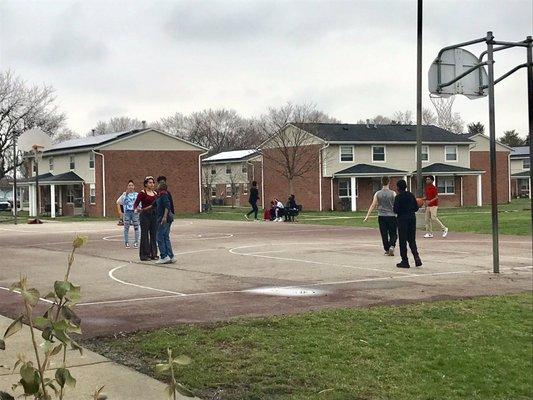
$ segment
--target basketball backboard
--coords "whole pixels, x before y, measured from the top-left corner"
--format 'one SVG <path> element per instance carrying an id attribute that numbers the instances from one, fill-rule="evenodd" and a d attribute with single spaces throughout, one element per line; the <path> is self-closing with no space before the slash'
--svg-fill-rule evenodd
<path id="1" fill-rule="evenodd" d="M 36 146 L 39 148 L 39 151 L 43 151 L 51 147 L 52 143 L 52 140 L 50 136 L 37 127 L 36 127 L 22 133 L 17 140 L 17 145 L 18 149 L 24 153 L 32 151 L 33 147 Z"/>
<path id="2" fill-rule="evenodd" d="M 488 84 L 488 76 L 484 66 L 478 68 L 451 85 L 439 88 L 439 83 L 444 84 L 451 81 L 479 63 L 478 58 L 473 54 L 468 51 L 461 48 L 455 48 L 443 52 L 440 59 L 440 63 L 437 63 L 437 58 L 432 64 L 429 70 L 428 77 L 428 85 L 430 93 L 437 96 L 448 97 L 453 95 L 460 94 L 472 99 L 487 96 L 488 90 L 481 87 Z M 440 83 L 439 80 L 439 68 L 440 70 Z"/>

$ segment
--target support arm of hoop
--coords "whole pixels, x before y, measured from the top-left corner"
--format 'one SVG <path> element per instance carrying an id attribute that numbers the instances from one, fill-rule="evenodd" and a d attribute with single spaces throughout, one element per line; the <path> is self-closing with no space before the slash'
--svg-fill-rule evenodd
<path id="1" fill-rule="evenodd" d="M 468 75 L 477 69 L 487 65 L 487 62 L 482 62 L 470 68 L 450 81 L 442 84 L 438 84 L 437 90 L 438 88 L 439 92 L 443 87 L 445 87 L 449 86 L 458 81 L 464 77 Z"/>
<path id="2" fill-rule="evenodd" d="M 503 42 L 493 42 L 502 46 L 493 49 L 493 52 L 499 51 L 518 46 L 528 47 L 528 40 L 523 40 L 525 41 L 515 43 Z M 480 55 L 478 59 L 481 62 L 488 52 L 485 49 Z"/>
<path id="3" fill-rule="evenodd" d="M 526 63 L 522 63 L 524 64 L 521 64 L 512 69 L 502 76 L 494 81 L 494 85 L 498 83 L 512 74 L 522 68 L 524 68 L 528 66 L 528 64 Z M 485 85 L 481 86 L 481 89 L 485 89 L 488 88 L 488 85 Z"/>
<path id="4" fill-rule="evenodd" d="M 484 38 L 481 38 L 470 41 L 457 44 L 448 46 L 445 47 L 440 50 L 435 61 L 440 64 L 442 54 L 446 51 L 449 50 L 461 47 L 475 44 L 483 42 L 484 42 L 488 39 L 486 37 L 482 37 Z"/>

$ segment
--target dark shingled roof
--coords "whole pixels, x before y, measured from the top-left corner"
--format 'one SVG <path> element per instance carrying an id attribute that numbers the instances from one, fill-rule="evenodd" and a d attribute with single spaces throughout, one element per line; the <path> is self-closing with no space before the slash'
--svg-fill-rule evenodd
<path id="1" fill-rule="evenodd" d="M 530 155 L 529 146 L 521 146 L 519 147 L 513 147 L 511 154 L 511 158 L 526 158 Z"/>
<path id="2" fill-rule="evenodd" d="M 333 175 L 373 175 L 377 176 L 384 175 L 400 175 L 402 176 L 407 174 L 407 172 L 384 167 L 375 166 L 366 164 L 357 164 L 346 169 L 338 172 Z"/>
<path id="3" fill-rule="evenodd" d="M 469 174 L 477 174 L 485 171 L 475 170 L 469 168 L 452 165 L 440 163 L 435 163 L 422 168 L 422 174 L 435 174 L 446 173 L 454 175 Z M 416 174 L 416 171 L 412 172 Z"/>
<path id="4" fill-rule="evenodd" d="M 42 174 L 38 176 L 39 184 L 57 183 L 59 184 L 63 182 L 79 182 L 81 183 L 85 181 L 75 173 L 71 171 L 68 172 L 56 175 L 50 173 Z M 22 179 L 20 181 L 21 183 L 28 182 L 35 182 L 35 177 L 30 178 Z"/>
<path id="5" fill-rule="evenodd" d="M 293 123 L 293 125 L 314 135 L 326 141 L 335 142 L 416 142 L 416 125 L 376 125 L 356 124 L 326 123 Z M 422 128 L 422 142 L 427 143 L 462 143 L 469 144 L 474 142 L 465 135 L 459 135 L 433 125 L 424 125 Z"/>

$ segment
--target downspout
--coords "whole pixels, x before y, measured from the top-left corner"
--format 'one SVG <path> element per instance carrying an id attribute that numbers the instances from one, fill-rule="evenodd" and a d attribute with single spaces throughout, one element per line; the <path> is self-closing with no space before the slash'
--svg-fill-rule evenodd
<path id="1" fill-rule="evenodd" d="M 324 150 L 330 146 L 329 141 L 325 146 L 320 149 L 319 154 L 319 211 L 323 211 L 322 187 L 322 183 L 323 169 L 322 165 L 323 159 L 323 150 Z"/>
<path id="2" fill-rule="evenodd" d="M 103 217 L 106 217 L 106 191 L 105 170 L 105 158 L 103 153 L 96 152 L 93 148 L 92 152 L 96 155 L 98 155 L 102 157 L 102 191 L 103 211 Z M 96 159 L 95 161 L 95 174 L 96 172 Z M 96 180 L 96 175 L 95 177 L 95 182 Z"/>
<path id="3" fill-rule="evenodd" d="M 199 182 L 199 210 L 200 214 L 203 210 L 202 209 L 202 157 L 208 154 L 209 152 L 210 151 L 206 151 L 206 152 L 199 154 L 198 168 L 199 174 L 199 178 L 198 176 Z"/>
<path id="4" fill-rule="evenodd" d="M 264 210 L 265 206 L 265 200 L 264 181 L 264 159 L 262 156 L 261 161 L 261 186 L 262 186 L 261 190 L 262 207 Z"/>

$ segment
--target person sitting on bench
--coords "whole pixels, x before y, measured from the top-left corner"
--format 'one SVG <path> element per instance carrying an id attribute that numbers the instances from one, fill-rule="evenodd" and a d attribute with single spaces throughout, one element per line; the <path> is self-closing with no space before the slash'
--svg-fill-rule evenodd
<path id="1" fill-rule="evenodd" d="M 297 204 L 296 203 L 294 194 L 291 194 L 288 199 L 286 210 L 285 220 L 291 222 L 295 222 L 295 217 L 297 217 L 299 213 L 299 208 Z"/>
<path id="2" fill-rule="evenodd" d="M 285 208 L 282 202 L 278 201 L 280 200 L 276 198 L 274 198 L 275 208 L 275 221 L 278 222 L 282 222 L 283 220 L 282 218 L 285 214 Z"/>

